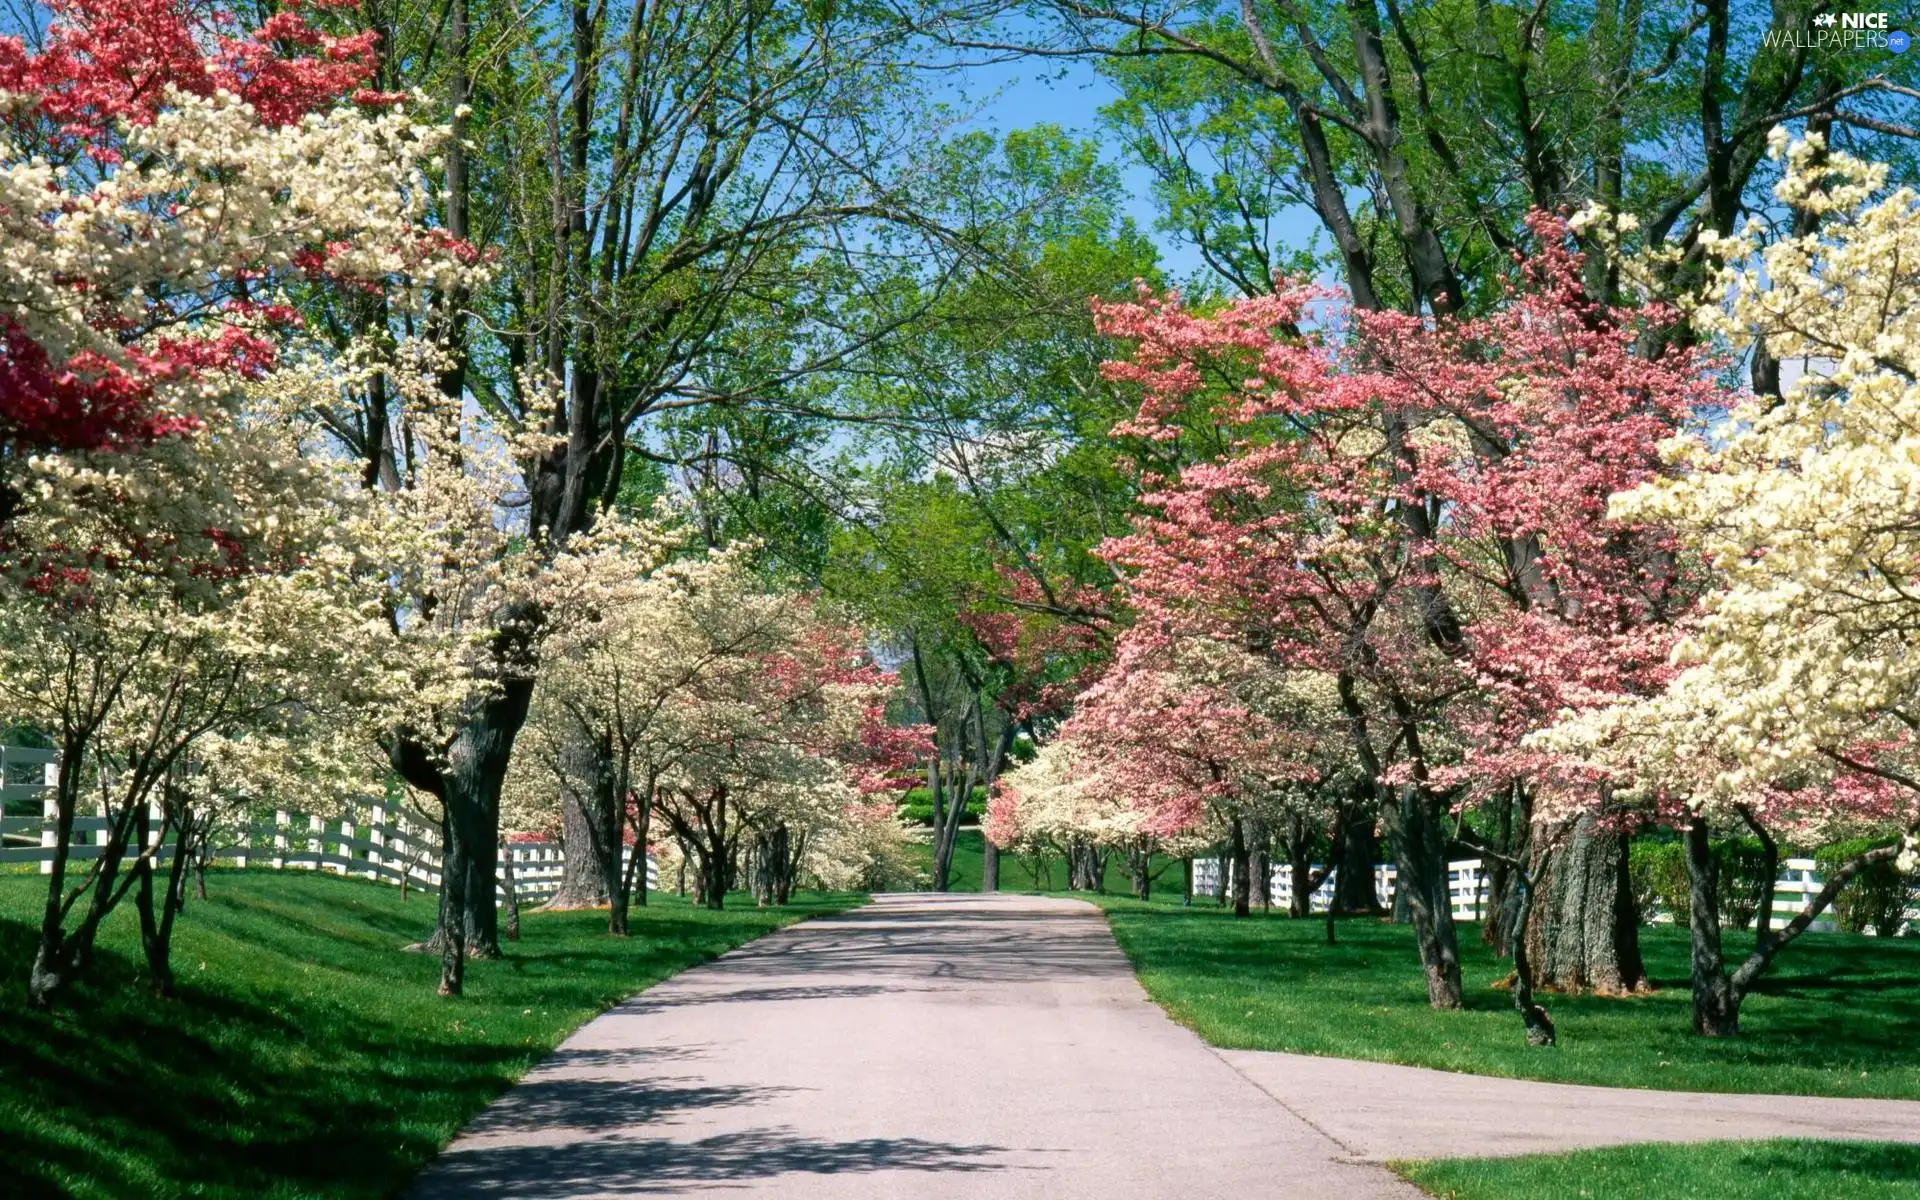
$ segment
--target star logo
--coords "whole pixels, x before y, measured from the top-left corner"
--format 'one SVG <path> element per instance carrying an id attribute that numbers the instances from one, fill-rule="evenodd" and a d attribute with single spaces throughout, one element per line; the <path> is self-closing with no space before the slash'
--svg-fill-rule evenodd
<path id="1" fill-rule="evenodd" d="M 1836 24 L 1837 19 L 1835 14 L 1830 12 L 1824 12 L 1816 15 L 1813 19 L 1813 24 L 1822 27 L 1830 27 Z"/>

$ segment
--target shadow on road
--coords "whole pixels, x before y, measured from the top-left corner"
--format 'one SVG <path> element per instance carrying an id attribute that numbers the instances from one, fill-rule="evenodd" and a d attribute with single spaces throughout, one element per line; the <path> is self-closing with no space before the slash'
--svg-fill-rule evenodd
<path id="1" fill-rule="evenodd" d="M 645 1138 L 608 1138 L 560 1145 L 481 1148 L 449 1153 L 414 1195 L 415 1200 L 439 1200 L 444 1197 L 537 1195 L 542 1197 L 670 1195 L 795 1173 L 840 1174 L 888 1170 L 971 1172 L 1003 1169 L 986 1159 L 1003 1151 L 999 1146 L 955 1145 L 910 1138 L 833 1141 L 796 1136 L 789 1128 L 771 1128 L 720 1135 L 692 1142 Z"/>
<path id="2" fill-rule="evenodd" d="M 469 1130 L 478 1135 L 514 1134 L 542 1130 L 604 1130 L 659 1121 L 682 1111 L 750 1104 L 794 1089 L 727 1086 L 685 1086 L 681 1079 L 618 1080 L 614 1079 L 542 1078 L 522 1081 L 472 1123 Z"/>
<path id="3" fill-rule="evenodd" d="M 805 937 L 773 937 L 745 947 L 703 968 L 694 982 L 657 988 L 630 1004 L 634 1010 L 693 1004 L 858 996 L 927 989 L 934 982 L 1015 984 L 1052 982 L 1065 978 L 1131 978 L 1131 967 L 1115 947 L 1098 915 L 1063 906 L 1059 913 L 999 911 L 974 902 L 961 911 L 906 910 L 882 904 L 809 922 Z M 833 983 L 840 976 L 883 979 L 884 983 Z M 755 987 L 752 980 L 780 976 L 781 987 Z M 818 986 L 794 982 L 794 977 L 819 977 Z"/>

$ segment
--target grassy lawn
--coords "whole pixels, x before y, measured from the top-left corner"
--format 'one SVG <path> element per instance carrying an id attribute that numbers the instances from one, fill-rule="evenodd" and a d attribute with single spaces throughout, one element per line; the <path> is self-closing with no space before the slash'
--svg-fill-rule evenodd
<path id="1" fill-rule="evenodd" d="M 1049 892 L 1066 890 L 1067 875 L 1065 861 L 1056 856 L 1047 864 L 1003 853 L 1000 858 L 999 890 L 1013 892 Z M 955 892 L 976 892 L 980 890 L 984 852 L 984 835 L 978 827 L 963 827 L 957 831 L 949 890 Z M 1179 860 L 1155 860 L 1159 873 L 1153 884 L 1155 896 L 1170 895 L 1177 902 L 1183 884 Z M 1106 873 L 1106 891 L 1118 895 L 1131 895 L 1131 882 L 1124 860 L 1116 855 L 1109 858 Z M 932 856 L 930 845 L 919 848 L 921 867 L 930 877 Z"/>
<path id="2" fill-rule="evenodd" d="M 107 927 L 95 976 L 51 1015 L 27 1008 L 24 980 L 32 944 L 28 919 L 45 894 L 38 875 L 0 878 L 0 1195 L 265 1197 L 384 1197 L 403 1185 L 464 1122 L 584 1020 L 636 990 L 799 918 L 849 906 L 854 896 L 807 896 L 785 910 L 734 909 L 714 914 L 664 894 L 634 912 L 633 937 L 609 939 L 603 913 L 527 914 L 504 960 L 470 965 L 465 999 L 450 1002 L 433 996 L 438 962 L 396 950 L 430 932 L 436 901 L 416 893 L 403 905 L 394 886 L 294 872 L 249 871 L 211 874 L 208 902 L 189 902 L 177 933 L 174 959 L 182 998 L 156 1002 L 140 983 L 137 931 L 130 904 Z"/>
<path id="3" fill-rule="evenodd" d="M 1920 940 L 1811 933 L 1785 951 L 1743 1008 L 1742 1038 L 1715 1041 L 1690 1034 L 1687 945 L 1683 932 L 1659 926 L 1642 930 L 1644 954 L 1658 992 L 1631 1000 L 1542 996 L 1560 1031 L 1559 1048 L 1526 1048 L 1507 992 L 1492 987 L 1509 969 L 1480 943 L 1477 925 L 1461 926 L 1467 1009 L 1451 1014 L 1429 1010 L 1409 928 L 1368 919 L 1341 922 L 1338 947 L 1324 946 L 1322 923 L 1258 915 L 1239 922 L 1207 903 L 1181 908 L 1176 894 L 1170 903 L 1103 897 L 1112 928 L 1151 997 L 1215 1046 L 1320 1054 L 1529 1079 L 1667 1089 L 1920 1099 Z M 1728 952 L 1740 951 L 1744 935 L 1728 931 Z"/>
<path id="4" fill-rule="evenodd" d="M 1920 1146 L 1879 1143 L 1836 1143 L 1784 1140 L 1683 1145 L 1644 1145 L 1508 1159 L 1466 1159 L 1393 1164 L 1396 1170 L 1423 1189 L 1447 1200 L 1503 1200 L 1518 1196 L 1593 1198 L 1635 1197 L 1639 1200 L 1703 1200 L 1739 1197 L 1743 1200 L 1801 1200 L 1808 1196 L 1846 1196 L 1850 1200 L 1906 1200 L 1920 1196 Z"/>

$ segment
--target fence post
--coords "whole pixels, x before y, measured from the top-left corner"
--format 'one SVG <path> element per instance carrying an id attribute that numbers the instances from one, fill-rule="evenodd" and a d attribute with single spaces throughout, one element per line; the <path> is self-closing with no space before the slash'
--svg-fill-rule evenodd
<path id="1" fill-rule="evenodd" d="M 384 805 L 376 804 L 371 807 L 368 842 L 370 843 L 367 855 L 370 866 L 366 876 L 371 880 L 380 878 L 382 863 L 382 853 L 385 847 L 384 825 L 386 818 Z"/>
<path id="2" fill-rule="evenodd" d="M 50 794 L 43 801 L 43 820 L 48 824 L 41 832 L 41 847 L 46 848 L 56 847 L 58 839 L 57 829 L 58 813 L 57 787 L 58 783 L 58 766 L 50 762 L 44 766 L 44 779 Z M 46 855 L 40 861 L 40 874 L 52 874 L 52 855 Z M 0 777 L 0 784 L 5 781 Z"/>

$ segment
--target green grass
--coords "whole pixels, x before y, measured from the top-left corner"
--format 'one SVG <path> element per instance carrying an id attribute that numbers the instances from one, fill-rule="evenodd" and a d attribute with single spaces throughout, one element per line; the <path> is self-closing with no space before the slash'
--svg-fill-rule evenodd
<path id="1" fill-rule="evenodd" d="M 1783 1140 L 1682 1145 L 1639 1145 L 1561 1154 L 1499 1159 L 1465 1159 L 1391 1164 L 1398 1172 L 1433 1195 L 1451 1200 L 1507 1200 L 1512 1197 L 1601 1198 L 1634 1197 L 1638 1200 L 1802 1200 L 1809 1196 L 1844 1196 L 1851 1200 L 1891 1200 L 1920 1197 L 1920 1145 Z"/>
<path id="2" fill-rule="evenodd" d="M 1528 1049 L 1507 992 L 1490 986 L 1510 969 L 1481 943 L 1475 925 L 1460 926 L 1467 1009 L 1440 1013 L 1429 1009 L 1410 930 L 1371 919 L 1341 921 L 1338 947 L 1324 946 L 1322 923 L 1258 915 L 1240 921 L 1204 902 L 1181 909 L 1176 895 L 1170 903 L 1104 898 L 1111 926 L 1152 998 L 1213 1045 L 1365 1059 L 1516 1078 L 1667 1089 L 1920 1099 L 1920 941 L 1811 933 L 1786 950 L 1744 1006 L 1740 1039 L 1708 1040 L 1690 1034 L 1687 943 L 1683 932 L 1659 926 L 1642 930 L 1643 950 L 1657 993 L 1626 999 L 1540 996 L 1559 1027 L 1559 1047 Z M 1744 935 L 1727 932 L 1728 952 L 1740 952 Z"/>
<path id="3" fill-rule="evenodd" d="M 45 894 L 39 876 L 0 880 L 0 1195 L 183 1196 L 264 1198 L 385 1196 L 399 1189 L 463 1123 L 583 1021 L 638 989 L 801 917 L 848 907 L 854 896 L 805 897 L 783 910 L 734 909 L 712 914 L 667 894 L 634 911 L 631 938 L 607 937 L 604 913 L 527 914 L 503 961 L 470 964 L 465 998 L 449 1002 L 433 995 L 438 962 L 397 948 L 430 932 L 436 902 L 416 892 L 405 904 L 392 886 L 305 873 L 253 871 L 212 873 L 207 902 L 190 901 L 176 935 L 177 1001 L 156 1001 L 143 988 L 131 906 L 110 921 L 94 976 L 49 1015 L 26 1005 L 24 978 L 32 944 L 27 918 Z"/>
<path id="4" fill-rule="evenodd" d="M 1056 856 L 1050 862 L 1051 869 L 1031 858 L 1004 854 L 1000 856 L 999 890 L 1011 892 L 1065 892 L 1067 874 L 1064 860 Z M 978 828 L 962 827 L 957 831 L 949 890 L 955 892 L 979 892 L 984 856 L 984 834 Z M 1160 873 L 1152 885 L 1156 896 L 1168 892 L 1177 901 L 1183 883 L 1179 860 L 1156 859 L 1155 866 Z M 1105 881 L 1106 892 L 1117 895 L 1131 895 L 1131 881 L 1123 859 L 1115 854 L 1108 860 Z M 930 844 L 919 849 L 921 869 L 931 876 L 932 851 Z"/>

